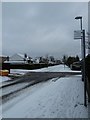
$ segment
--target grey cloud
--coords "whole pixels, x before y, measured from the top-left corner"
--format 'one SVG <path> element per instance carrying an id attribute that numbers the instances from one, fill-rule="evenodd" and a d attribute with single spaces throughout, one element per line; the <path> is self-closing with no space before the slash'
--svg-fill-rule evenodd
<path id="1" fill-rule="evenodd" d="M 85 20 L 83 24 L 87 29 L 87 3 L 3 3 L 2 10 L 2 19 L 3 21 L 2 28 L 3 34 L 2 32 L 3 38 L 3 54 L 13 54 L 18 52 L 27 53 L 33 56 L 36 56 L 48 54 L 52 54 L 56 56 L 61 56 L 64 54 L 69 54 L 74 55 L 79 53 L 80 56 L 80 41 L 75 42 L 73 39 L 73 33 L 74 29 L 78 29 L 79 27 L 78 21 L 77 23 L 74 19 L 74 17 L 81 14 Z M 83 9 L 84 7 L 84 11 Z M 75 46 L 75 50 L 74 48 Z"/>

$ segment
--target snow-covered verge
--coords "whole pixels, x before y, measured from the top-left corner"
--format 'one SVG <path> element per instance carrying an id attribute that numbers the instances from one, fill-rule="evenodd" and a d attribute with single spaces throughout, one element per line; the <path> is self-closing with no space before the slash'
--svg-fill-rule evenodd
<path id="1" fill-rule="evenodd" d="M 4 76 L 0 76 L 0 85 L 2 81 L 3 82 L 11 79 L 9 78 L 11 77 Z"/>
<path id="2" fill-rule="evenodd" d="M 32 70 L 28 70 L 18 69 L 11 69 L 11 73 L 13 74 L 17 73 L 20 74 L 24 74 L 28 72 L 78 72 L 76 71 L 72 71 L 69 67 L 65 65 L 65 68 L 64 65 L 54 65 L 56 66 L 47 67 L 39 69 Z M 77 71 L 80 72 L 82 71 Z"/>
<path id="3" fill-rule="evenodd" d="M 76 75 L 78 76 L 67 77 L 56 79 L 58 80 L 52 79 L 44 83 L 40 83 L 31 87 L 24 91 L 23 92 L 21 95 L 11 100 L 4 104 L 3 103 L 2 116 L 4 118 L 88 118 L 88 109 L 83 105 L 84 101 L 84 95 L 83 97 L 84 89 L 83 82 L 81 81 L 81 77 L 80 75 Z"/>
<path id="4" fill-rule="evenodd" d="M 26 73 L 31 71 L 31 70 L 19 69 L 11 69 L 10 72 L 12 74 L 18 74 L 22 75 L 26 74 Z"/>
<path id="5" fill-rule="evenodd" d="M 65 65 L 65 66 L 61 64 L 62 65 L 57 65 L 49 67 L 39 69 L 35 70 L 31 70 L 31 71 L 38 72 L 78 72 L 76 71 L 72 71 L 69 67 Z M 82 71 L 77 71 L 80 72 Z"/>
<path id="6" fill-rule="evenodd" d="M 11 73 L 15 73 L 24 74 L 28 72 L 78 72 L 76 71 L 72 71 L 69 67 L 65 65 L 65 68 L 64 65 L 54 65 L 56 66 L 47 67 L 39 69 L 32 70 L 28 70 L 16 69 L 11 69 Z M 82 71 L 77 71 L 80 72 Z"/>

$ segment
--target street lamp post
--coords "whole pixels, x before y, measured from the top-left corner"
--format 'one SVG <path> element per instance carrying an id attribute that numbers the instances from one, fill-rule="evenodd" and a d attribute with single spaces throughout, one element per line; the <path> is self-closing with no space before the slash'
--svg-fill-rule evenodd
<path id="1" fill-rule="evenodd" d="M 80 19 L 81 27 L 81 34 L 82 32 L 81 41 L 81 48 L 82 62 L 83 62 L 82 67 L 82 79 L 84 82 L 84 105 L 87 106 L 86 101 L 86 80 L 85 67 L 85 30 L 82 29 L 82 16 L 78 16 L 74 18 L 78 20 L 79 19 Z"/>
<path id="2" fill-rule="evenodd" d="M 80 19 L 81 27 L 81 31 L 82 29 L 82 16 L 78 16 L 74 18 L 77 20 Z"/>
<path id="3" fill-rule="evenodd" d="M 74 18 L 77 20 L 80 20 L 80 27 L 82 32 L 82 16 L 78 16 Z M 83 55 L 83 45 L 82 36 L 81 39 L 81 54 L 82 60 L 84 56 Z M 83 66 L 82 68 L 82 81 L 84 81 L 84 77 L 83 70 Z"/>

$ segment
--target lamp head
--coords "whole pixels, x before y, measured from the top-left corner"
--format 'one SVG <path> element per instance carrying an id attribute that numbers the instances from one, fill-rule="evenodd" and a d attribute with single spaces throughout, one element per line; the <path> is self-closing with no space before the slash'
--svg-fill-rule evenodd
<path id="1" fill-rule="evenodd" d="M 78 16 L 76 17 L 74 18 L 76 19 L 82 19 L 82 16 Z"/>

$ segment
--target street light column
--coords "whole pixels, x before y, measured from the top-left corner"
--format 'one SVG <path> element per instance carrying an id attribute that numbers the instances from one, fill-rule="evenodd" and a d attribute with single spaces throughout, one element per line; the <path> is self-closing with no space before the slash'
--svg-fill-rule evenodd
<path id="1" fill-rule="evenodd" d="M 85 30 L 82 29 L 82 16 L 79 16 L 74 19 L 79 19 L 81 24 L 81 33 L 83 34 L 81 38 L 81 49 L 82 63 L 82 70 L 81 68 L 82 72 L 82 79 L 84 82 L 84 105 L 87 106 L 86 101 L 86 89 L 87 87 L 86 80 L 85 67 Z"/>
<path id="2" fill-rule="evenodd" d="M 83 61 L 84 56 L 83 55 L 84 50 L 83 47 L 83 38 L 81 36 L 81 57 Z M 82 32 L 82 16 L 79 16 L 75 17 L 76 20 L 80 20 L 80 28 Z M 81 68 L 82 74 L 82 81 L 84 81 L 83 77 L 84 79 L 83 70 L 83 64 L 82 66 L 82 70 Z"/>
<path id="3" fill-rule="evenodd" d="M 84 54 L 83 56 L 84 51 L 83 46 L 83 38 L 81 36 L 81 53 L 82 61 L 84 58 Z M 84 81 L 84 74 L 83 71 L 84 73 L 83 69 L 84 69 L 82 64 L 82 81 Z M 81 27 L 81 32 L 82 30 L 82 16 L 80 19 Z"/>

